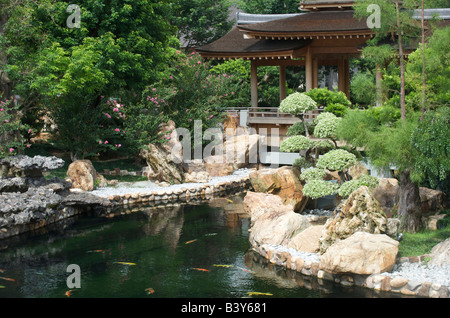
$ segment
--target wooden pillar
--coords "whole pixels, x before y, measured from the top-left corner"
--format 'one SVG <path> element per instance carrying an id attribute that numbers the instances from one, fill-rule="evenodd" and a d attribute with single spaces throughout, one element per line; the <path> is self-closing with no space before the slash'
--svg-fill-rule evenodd
<path id="1" fill-rule="evenodd" d="M 382 74 L 380 70 L 380 66 L 377 65 L 376 68 L 376 106 L 381 106 L 383 102 L 384 98 L 383 98 L 382 79 Z"/>
<path id="2" fill-rule="evenodd" d="M 350 82 L 349 65 L 349 61 L 348 57 L 342 56 L 340 56 L 338 60 L 338 90 L 343 92 L 346 94 L 347 98 L 350 98 Z"/>
<path id="3" fill-rule="evenodd" d="M 286 97 L 286 66 L 284 65 L 280 65 L 279 68 L 279 75 L 280 93 L 280 102 L 283 101 Z"/>
<path id="4" fill-rule="evenodd" d="M 258 107 L 258 86 L 257 71 L 257 67 L 256 62 L 257 61 L 253 60 L 251 62 L 251 107 Z"/>
<path id="5" fill-rule="evenodd" d="M 318 66 L 319 62 L 318 58 L 313 58 L 313 72 L 312 77 L 313 75 L 313 81 L 312 88 L 318 88 Z"/>
<path id="6" fill-rule="evenodd" d="M 313 88 L 313 64 L 312 53 L 310 47 L 308 47 L 307 50 L 305 62 L 305 67 L 306 87 L 306 92 L 307 92 Z"/>

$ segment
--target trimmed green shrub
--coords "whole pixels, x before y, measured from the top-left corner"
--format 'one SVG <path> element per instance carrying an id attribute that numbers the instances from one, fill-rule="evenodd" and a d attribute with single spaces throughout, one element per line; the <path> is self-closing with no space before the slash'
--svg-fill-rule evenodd
<path id="1" fill-rule="evenodd" d="M 350 153 L 347 151 L 340 149 L 336 149 L 330 151 L 319 158 L 316 167 L 326 169 L 333 171 L 340 171 L 346 169 L 355 164 L 356 164 L 357 160 L 355 155 Z"/>
<path id="2" fill-rule="evenodd" d="M 304 185 L 303 189 L 303 193 L 304 195 L 313 199 L 317 199 L 324 196 L 331 195 L 335 194 L 339 187 L 340 186 L 336 183 L 328 181 L 313 179 L 314 180 L 310 180 Z"/>
<path id="3" fill-rule="evenodd" d="M 313 142 L 308 138 L 304 136 L 300 135 L 296 135 L 298 136 L 293 136 L 289 137 L 282 142 L 280 146 L 280 151 L 283 152 L 299 152 L 304 150 L 308 150 L 312 146 Z"/>

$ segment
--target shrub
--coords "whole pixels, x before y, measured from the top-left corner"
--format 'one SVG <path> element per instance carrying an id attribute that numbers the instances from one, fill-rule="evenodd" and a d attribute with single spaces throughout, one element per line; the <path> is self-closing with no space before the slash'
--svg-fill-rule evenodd
<path id="1" fill-rule="evenodd" d="M 328 112 L 324 112 L 319 115 L 315 120 L 316 124 L 314 131 L 314 135 L 318 138 L 326 138 L 335 139 L 336 131 L 337 128 L 341 120 L 341 119 L 337 117 L 333 114 Z"/>
<path id="2" fill-rule="evenodd" d="M 23 150 L 25 146 L 22 140 L 22 137 L 20 133 L 28 128 L 27 126 L 23 125 L 18 117 L 19 112 L 18 107 L 11 105 L 11 100 L 0 101 L 0 158 L 18 154 L 18 152 Z"/>
<path id="3" fill-rule="evenodd" d="M 334 114 L 335 116 L 340 117 L 344 116 L 347 111 L 350 108 L 346 106 L 338 103 L 332 103 L 325 107 L 324 111 L 327 112 Z"/>
<path id="4" fill-rule="evenodd" d="M 354 191 L 360 187 L 363 186 L 367 186 L 369 189 L 377 187 L 379 183 L 379 179 L 377 177 L 368 175 L 363 175 L 358 179 L 356 179 L 344 182 L 340 187 L 338 191 L 339 196 L 346 198 Z"/>
<path id="5" fill-rule="evenodd" d="M 308 150 L 313 144 L 313 143 L 310 139 L 306 137 L 301 135 L 296 135 L 298 136 L 293 136 L 289 137 L 282 142 L 280 146 L 280 151 L 283 152 L 299 152 L 304 150 Z"/>
<path id="6" fill-rule="evenodd" d="M 301 157 L 294 160 L 293 167 L 295 167 L 301 170 L 304 169 L 309 168 L 313 166 L 313 163 L 305 158 L 303 157 Z"/>
<path id="7" fill-rule="evenodd" d="M 310 180 L 304 185 L 303 190 L 303 194 L 308 197 L 315 199 L 329 195 L 331 195 L 335 194 L 339 187 L 340 186 L 336 183 L 328 181 L 313 179 L 314 180 Z"/>
<path id="8" fill-rule="evenodd" d="M 303 171 L 300 176 L 300 179 L 309 182 L 307 181 L 314 180 L 319 180 L 323 179 L 324 176 L 325 178 L 326 173 L 324 169 L 314 168 L 310 168 Z"/>
<path id="9" fill-rule="evenodd" d="M 295 115 L 303 115 L 303 113 L 317 109 L 317 103 L 307 95 L 303 93 L 297 93 L 292 94 L 287 97 L 281 102 L 279 110 L 285 113 L 289 113 Z"/>
<path id="10" fill-rule="evenodd" d="M 304 135 L 305 133 L 305 128 L 302 122 L 297 122 L 288 128 L 286 135 L 287 136 Z"/>
<path id="11" fill-rule="evenodd" d="M 319 105 L 325 107 L 332 104 L 339 104 L 347 107 L 351 107 L 351 102 L 347 99 L 346 95 L 342 92 L 331 91 L 326 88 L 316 88 L 305 93 L 310 97 Z"/>
<path id="12" fill-rule="evenodd" d="M 317 167 L 320 168 L 327 169 L 333 171 L 340 171 L 346 169 L 352 165 L 356 164 L 357 160 L 355 155 L 348 152 L 348 151 L 340 149 L 336 149 L 330 151 L 319 158 L 317 162 Z"/>

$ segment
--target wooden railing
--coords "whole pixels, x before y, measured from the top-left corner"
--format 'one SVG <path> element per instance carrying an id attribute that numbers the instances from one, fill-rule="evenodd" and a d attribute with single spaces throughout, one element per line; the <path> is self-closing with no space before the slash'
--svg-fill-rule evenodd
<path id="1" fill-rule="evenodd" d="M 301 120 L 297 117 L 288 113 L 280 112 L 278 107 L 234 107 L 229 109 L 228 107 L 227 112 L 231 114 L 235 113 L 237 117 L 237 115 L 242 116 L 242 112 L 246 112 L 247 120 L 247 124 L 293 124 Z M 313 111 L 305 113 L 304 119 L 308 121 L 312 121 L 316 117 L 324 110 L 318 109 Z"/>

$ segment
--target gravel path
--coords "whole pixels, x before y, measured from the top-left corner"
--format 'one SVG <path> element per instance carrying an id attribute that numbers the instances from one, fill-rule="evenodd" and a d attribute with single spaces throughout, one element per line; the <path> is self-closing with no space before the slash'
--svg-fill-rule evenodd
<path id="1" fill-rule="evenodd" d="M 207 185 L 214 185 L 218 184 L 222 182 L 227 182 L 240 179 L 249 175 L 253 170 L 247 169 L 239 169 L 232 174 L 227 176 L 217 177 L 212 177 L 210 181 L 206 183 L 190 183 L 176 184 L 166 187 L 162 187 L 155 184 L 153 182 L 147 181 L 132 183 L 121 183 L 116 187 L 112 187 L 100 188 L 91 192 L 93 194 L 102 197 L 107 197 L 113 195 L 121 195 L 137 193 L 146 193 L 154 191 L 166 190 L 174 190 L 184 188 L 193 188 L 202 186 Z"/>

